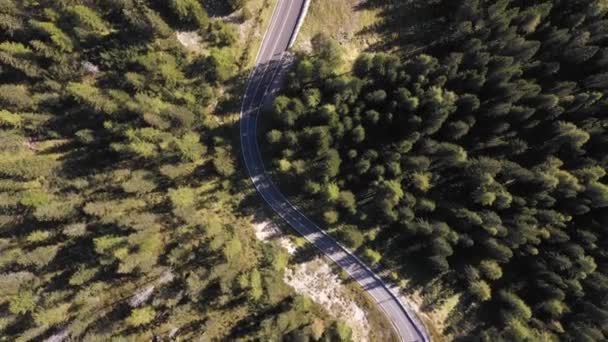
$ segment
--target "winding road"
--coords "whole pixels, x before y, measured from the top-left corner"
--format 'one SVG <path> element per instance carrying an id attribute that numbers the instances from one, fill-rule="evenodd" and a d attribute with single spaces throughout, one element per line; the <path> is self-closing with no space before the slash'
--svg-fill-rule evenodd
<path id="1" fill-rule="evenodd" d="M 426 342 L 431 341 L 423 325 L 419 323 L 408 307 L 403 303 L 391 288 L 362 261 L 326 233 L 288 201 L 271 180 L 265 169 L 259 146 L 256 132 L 261 108 L 267 96 L 271 96 L 278 91 L 283 74 L 291 61 L 287 51 L 292 40 L 297 33 L 296 28 L 300 16 L 304 15 L 303 7 L 306 0 L 278 0 L 273 15 L 271 23 L 260 47 L 256 61 L 256 65 L 251 75 L 245 92 L 241 110 L 240 131 L 243 158 L 249 174 L 255 187 L 267 204 L 295 230 L 304 237 L 357 281 L 374 300 L 392 323 L 401 340 L 411 342 Z"/>

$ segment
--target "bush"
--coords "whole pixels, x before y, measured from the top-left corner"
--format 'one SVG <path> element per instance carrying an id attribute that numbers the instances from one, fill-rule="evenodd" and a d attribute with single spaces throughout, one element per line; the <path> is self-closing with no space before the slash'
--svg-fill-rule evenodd
<path id="1" fill-rule="evenodd" d="M 150 323 L 154 318 L 156 314 L 155 310 L 151 307 L 147 307 L 139 308 L 133 310 L 130 315 L 127 319 L 127 323 L 131 326 L 138 327 Z"/>
<path id="2" fill-rule="evenodd" d="M 243 7 L 241 15 L 241 18 L 243 22 L 247 21 L 253 18 L 253 14 L 249 8 L 245 7 Z"/>
<path id="3" fill-rule="evenodd" d="M 171 0 L 170 4 L 175 14 L 182 20 L 186 21 L 187 23 L 197 25 L 198 28 L 205 30 L 208 28 L 209 22 L 208 14 L 202 6 L 197 0 Z"/>
<path id="4" fill-rule="evenodd" d="M 339 217 L 339 213 L 334 210 L 329 210 L 324 212 L 323 216 L 324 222 L 330 225 L 331 225 L 337 222 Z"/>
<path id="5" fill-rule="evenodd" d="M 365 236 L 359 231 L 357 227 L 353 226 L 348 226 L 340 230 L 339 235 L 340 239 L 345 243 L 348 248 L 357 249 L 363 245 L 365 241 Z"/>
<path id="6" fill-rule="evenodd" d="M 376 265 L 381 261 L 382 257 L 379 252 L 376 251 L 370 248 L 366 248 L 363 253 L 363 256 L 365 260 L 366 260 L 373 265 Z"/>

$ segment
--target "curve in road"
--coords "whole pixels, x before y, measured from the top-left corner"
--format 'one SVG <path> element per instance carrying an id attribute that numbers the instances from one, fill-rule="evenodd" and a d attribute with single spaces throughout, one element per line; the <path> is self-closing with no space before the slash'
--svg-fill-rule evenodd
<path id="1" fill-rule="evenodd" d="M 267 204 L 294 229 L 345 271 L 362 286 L 389 318 L 402 341 L 410 341 L 427 342 L 429 339 L 425 329 L 414 317 L 393 291 L 362 261 L 334 239 L 328 235 L 306 216 L 290 203 L 274 184 L 266 172 L 257 139 L 257 122 L 262 106 L 267 95 L 278 91 L 282 76 L 291 60 L 286 54 L 292 37 L 296 34 L 296 26 L 301 16 L 305 0 L 277 0 L 271 22 L 259 49 L 255 67 L 250 76 L 245 93 L 241 109 L 240 132 L 243 157 L 249 174 L 255 187 Z"/>

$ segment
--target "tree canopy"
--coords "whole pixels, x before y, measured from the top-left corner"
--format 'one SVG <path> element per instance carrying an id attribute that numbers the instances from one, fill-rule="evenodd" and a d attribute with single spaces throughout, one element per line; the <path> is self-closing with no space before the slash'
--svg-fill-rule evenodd
<path id="1" fill-rule="evenodd" d="M 256 240 L 249 222 L 239 209 L 245 195 L 231 138 L 232 127 L 223 108 L 238 99 L 232 79 L 242 80 L 239 56 L 247 53 L 238 38 L 236 24 L 208 15 L 208 1 L 193 0 L 31 1 L 1 0 L 0 9 L 0 229 L 0 339 L 9 341 L 70 340 L 278 340 L 293 335 L 326 339 L 342 331 L 324 309 L 303 300 L 281 280 L 289 258 Z M 187 47 L 179 41 L 178 30 L 199 36 L 200 45 Z M 244 6 L 246 1 L 230 1 L 231 11 Z"/>
<path id="2" fill-rule="evenodd" d="M 398 270 L 402 263 L 416 264 L 431 278 L 438 279 L 465 294 L 464 303 L 473 303 L 470 315 L 451 327 L 464 337 L 489 341 L 510 340 L 606 340 L 607 283 L 599 280 L 607 277 L 608 169 L 608 133 L 607 129 L 608 89 L 605 76 L 608 66 L 608 8 L 603 0 L 564 1 L 466 0 L 432 2 L 438 11 L 443 8 L 449 38 L 420 52 L 400 51 L 360 54 L 348 73 L 337 71 L 342 60 L 339 48 L 326 37 L 315 38 L 313 54 L 300 56 L 288 77 L 286 91 L 276 99 L 268 120 L 268 137 L 272 144 L 265 153 L 285 164 L 304 159 L 306 168 L 297 174 L 288 170 L 278 176 L 285 188 L 297 189 L 308 209 L 332 228 L 345 243 L 360 250 L 372 262 L 382 261 Z"/>

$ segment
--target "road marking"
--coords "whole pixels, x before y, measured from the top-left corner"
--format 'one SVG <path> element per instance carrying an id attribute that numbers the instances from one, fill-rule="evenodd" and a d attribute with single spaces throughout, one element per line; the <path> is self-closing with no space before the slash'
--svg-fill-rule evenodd
<path id="1" fill-rule="evenodd" d="M 271 22 L 263 36 L 262 44 L 260 46 L 256 55 L 254 69 L 256 65 L 257 67 L 259 57 L 261 52 L 265 49 L 265 45 L 267 41 L 266 39 L 265 39 L 269 31 L 273 28 L 276 21 L 275 20 L 275 16 L 277 9 L 285 2 L 282 0 L 277 0 L 274 7 L 271 19 Z"/>
<path id="2" fill-rule="evenodd" d="M 321 229 L 313 222 L 309 220 L 286 198 L 282 194 L 271 180 L 267 176 L 256 135 L 257 121 L 261 110 L 261 106 L 250 112 L 256 117 L 252 119 L 248 112 L 244 114 L 243 109 L 248 101 L 244 100 L 241 107 L 241 132 L 250 139 L 242 139 L 243 155 L 245 159 L 246 167 L 251 176 L 249 160 L 255 162 L 254 170 L 258 170 L 260 166 L 264 169 L 262 175 L 255 175 L 252 180 L 262 197 L 277 213 L 316 247 L 325 253 L 322 247 L 330 244 L 332 248 L 337 248 L 336 252 L 326 255 L 340 265 L 347 258 L 351 260 L 345 269 L 353 278 L 359 282 L 357 273 L 363 273 L 367 276 L 362 279 L 371 279 L 379 285 L 378 289 L 373 288 L 366 291 L 374 298 L 378 297 L 378 291 L 388 294 L 393 300 L 387 306 L 379 305 L 387 316 L 393 318 L 391 322 L 403 339 L 407 336 L 412 337 L 413 330 L 408 327 L 412 326 L 427 342 L 426 336 L 420 332 L 410 316 L 408 311 L 397 297 L 379 277 L 356 256 L 352 254 L 338 242 Z M 278 20 L 274 20 L 277 10 L 284 7 L 282 1 L 279 6 L 275 6 L 272 22 L 264 37 L 256 58 L 256 64 L 250 76 L 246 90 L 245 98 L 249 97 L 249 90 L 252 84 L 253 77 L 258 70 L 258 64 L 268 46 L 267 37 L 272 38 Z M 292 210 L 284 210 L 285 205 L 304 217 L 299 219 L 307 220 L 313 228 L 293 224 L 293 218 L 289 216 Z M 277 75 L 281 70 L 284 55 L 283 51 L 268 86 L 265 90 L 261 100 L 265 99 L 269 88 L 273 85 Z M 267 63 L 256 86 L 253 96 L 255 98 L 271 63 Z M 313 237 L 305 234 L 311 234 L 310 229 L 315 231 L 314 236 L 321 234 L 320 246 L 314 244 Z M 289 8 L 281 27 L 280 32 L 283 30 L 289 18 L 293 2 L 290 2 Z M 279 40 L 274 41 L 271 51 L 271 56 L 275 56 L 275 50 Z M 262 191 L 261 185 L 271 188 L 267 191 Z M 395 315 L 395 308 L 404 315 Z M 253 128 L 253 134 L 249 135 L 249 128 Z M 399 327 L 405 329 L 405 335 Z M 270 29 L 270 36 L 267 35 Z M 257 154 L 257 158 L 253 157 Z"/>
<path id="3" fill-rule="evenodd" d="M 264 66 L 264 70 L 262 73 L 262 77 L 261 79 L 256 86 L 253 93 L 253 98 L 255 99 L 259 88 L 262 83 L 263 80 L 267 70 L 271 63 L 269 62 L 273 59 L 269 59 L 269 61 Z M 289 18 L 289 15 L 285 15 L 280 28 L 279 32 L 282 32 Z M 279 39 L 275 39 L 271 49 L 270 52 L 271 52 L 271 56 L 273 55 L 277 45 Z M 289 6 L 287 10 L 287 14 L 289 14 L 291 10 L 293 3 L 293 1 L 289 1 Z M 270 31 L 270 37 L 274 36 L 273 35 L 273 31 Z M 260 104 L 258 107 L 260 107 L 263 103 L 263 97 Z M 263 52 L 260 53 L 263 55 Z"/>

